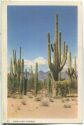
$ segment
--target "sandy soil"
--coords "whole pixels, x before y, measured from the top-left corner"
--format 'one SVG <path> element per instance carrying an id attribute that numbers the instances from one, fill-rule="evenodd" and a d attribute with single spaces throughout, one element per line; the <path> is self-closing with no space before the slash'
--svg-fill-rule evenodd
<path id="1" fill-rule="evenodd" d="M 75 97 L 62 98 L 54 99 L 54 98 L 50 101 L 48 97 L 41 97 L 43 96 L 37 97 L 41 100 L 40 101 L 36 101 L 36 97 L 32 96 L 28 96 L 28 95 L 20 99 L 19 97 L 15 98 L 8 98 L 8 118 L 76 118 L 77 116 L 77 106 L 78 106 L 77 102 L 77 98 Z M 46 106 L 43 105 L 46 103 Z"/>

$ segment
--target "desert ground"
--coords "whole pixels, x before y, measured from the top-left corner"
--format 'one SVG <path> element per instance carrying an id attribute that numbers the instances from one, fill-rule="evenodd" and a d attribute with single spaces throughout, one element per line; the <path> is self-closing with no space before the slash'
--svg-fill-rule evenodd
<path id="1" fill-rule="evenodd" d="M 77 109 L 78 103 L 77 104 L 77 99 L 76 95 L 75 97 L 69 97 L 63 98 L 59 97 L 55 98 L 54 97 L 52 98 L 46 97 L 42 95 L 38 95 L 36 98 L 33 94 L 29 93 L 28 95 L 20 97 L 19 95 L 15 95 L 14 97 L 8 97 L 8 118 L 46 118 L 44 119 L 49 118 L 73 118 L 73 119 L 77 117 Z"/>

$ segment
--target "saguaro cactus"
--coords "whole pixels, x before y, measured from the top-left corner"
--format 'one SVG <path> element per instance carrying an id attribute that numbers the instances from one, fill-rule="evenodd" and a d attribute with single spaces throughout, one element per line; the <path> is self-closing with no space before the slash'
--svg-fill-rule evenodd
<path id="1" fill-rule="evenodd" d="M 10 81 L 7 82 L 10 82 L 11 80 L 11 88 L 14 92 L 19 91 L 22 95 L 23 93 L 23 91 L 25 91 L 24 88 L 24 78 L 25 80 L 24 75 L 24 59 L 21 58 L 21 46 L 20 48 L 20 56 L 18 60 L 16 57 L 16 51 L 17 50 L 13 49 L 13 56 L 11 60 L 10 67 L 10 74 L 9 75 Z M 27 92 L 24 92 L 24 94 L 25 93 Z M 26 84 L 25 85 L 26 87 Z"/>
<path id="2" fill-rule="evenodd" d="M 21 94 L 23 94 L 24 88 L 24 59 L 22 59 L 21 66 L 21 73 L 20 78 L 21 82 L 20 87 L 21 85 L 20 89 L 21 87 Z"/>
<path id="3" fill-rule="evenodd" d="M 71 52 L 70 51 L 68 57 L 69 55 L 68 59 L 68 75 L 70 79 L 71 81 L 74 73 L 74 68 L 72 68 L 72 63 Z"/>
<path id="4" fill-rule="evenodd" d="M 13 50 L 13 74 L 16 75 L 17 71 L 17 63 L 16 54 L 16 50 Z"/>
<path id="5" fill-rule="evenodd" d="M 25 73 L 24 86 L 24 95 L 28 94 L 27 93 L 27 87 L 28 75 L 27 69 L 25 69 Z"/>
<path id="6" fill-rule="evenodd" d="M 50 33 L 48 33 L 48 64 L 51 72 L 55 81 L 57 81 L 58 80 L 60 71 L 62 70 L 66 62 L 67 56 L 68 47 L 64 41 L 64 48 L 63 57 L 61 61 L 61 33 L 62 32 L 58 33 L 58 15 L 56 15 L 56 24 L 55 31 L 54 44 L 51 44 L 50 41 Z M 53 64 L 51 61 L 51 49 L 53 53 Z M 58 38 L 58 34 L 59 36 L 59 41 Z"/>
<path id="7" fill-rule="evenodd" d="M 34 80 L 35 86 L 35 93 L 37 96 L 38 88 L 38 63 L 36 63 L 35 76 Z"/>
<path id="8" fill-rule="evenodd" d="M 10 69 L 10 74 L 13 75 L 13 63 L 11 58 Z"/>

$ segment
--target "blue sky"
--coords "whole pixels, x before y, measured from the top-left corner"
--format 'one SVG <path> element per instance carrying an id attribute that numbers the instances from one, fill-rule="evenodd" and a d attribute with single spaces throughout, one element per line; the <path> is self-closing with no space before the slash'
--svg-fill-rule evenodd
<path id="1" fill-rule="evenodd" d="M 43 58 L 47 59 L 47 32 L 50 32 L 51 36 L 51 42 L 53 42 L 54 37 L 55 15 L 58 14 L 59 16 L 59 31 L 63 32 L 62 33 L 62 44 L 65 40 L 69 47 L 69 49 L 72 53 L 73 57 L 77 55 L 77 8 L 74 6 L 67 6 L 69 7 L 63 6 L 8 6 L 8 14 L 7 18 L 8 24 L 8 56 L 9 60 L 12 54 L 12 50 L 14 47 L 17 51 L 18 54 L 19 52 L 19 46 L 23 47 L 22 48 L 22 54 L 23 58 L 30 61 L 41 57 L 41 59 Z"/>

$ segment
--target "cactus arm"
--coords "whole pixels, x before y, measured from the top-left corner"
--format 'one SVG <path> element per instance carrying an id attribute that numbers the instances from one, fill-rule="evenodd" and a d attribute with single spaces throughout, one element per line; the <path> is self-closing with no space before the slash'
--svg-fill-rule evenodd
<path id="1" fill-rule="evenodd" d="M 61 32 L 59 32 L 59 42 L 58 46 L 59 56 L 59 62 L 61 65 Z"/>
<path id="2" fill-rule="evenodd" d="M 53 63 L 55 66 L 56 60 L 56 44 L 54 42 L 53 47 L 54 51 L 53 52 Z"/>
<path id="3" fill-rule="evenodd" d="M 63 52 L 65 56 L 66 46 L 66 42 L 64 40 L 64 52 Z"/>
<path id="4" fill-rule="evenodd" d="M 68 47 L 67 44 L 66 46 L 64 42 L 64 50 L 63 59 L 59 69 L 59 72 L 62 70 L 66 62 L 67 58 Z"/>
<path id="5" fill-rule="evenodd" d="M 58 45 L 58 49 L 59 55 L 58 54 L 59 58 L 59 68 L 61 64 L 61 32 L 59 32 L 58 37 L 58 43 L 59 41 Z M 59 74 L 59 78 L 61 81 L 61 71 Z"/>
<path id="6" fill-rule="evenodd" d="M 68 68 L 68 69 L 67 73 L 70 79 L 72 79 L 74 73 L 74 69 L 72 68 Z"/>
<path id="7" fill-rule="evenodd" d="M 54 44 L 54 51 L 53 62 L 55 66 L 56 64 L 56 69 L 58 69 L 58 62 L 59 64 L 58 59 L 59 61 L 58 56 L 58 15 L 56 15 L 56 20 L 55 31 Z"/>
<path id="8" fill-rule="evenodd" d="M 68 69 L 67 73 L 70 79 L 72 80 L 72 78 L 75 72 L 74 68 L 72 68 L 72 61 L 71 56 L 71 52 L 69 52 L 68 63 Z"/>
<path id="9" fill-rule="evenodd" d="M 67 58 L 67 56 L 65 56 L 62 62 L 63 62 L 60 66 L 59 72 L 62 70 L 66 62 Z"/>
<path id="10" fill-rule="evenodd" d="M 68 68 L 71 69 L 71 64 L 72 66 L 71 62 L 72 64 L 71 56 L 71 52 L 69 52 L 68 63 Z"/>
<path id="11" fill-rule="evenodd" d="M 50 67 L 51 63 L 51 53 L 50 40 L 50 33 L 48 33 L 48 64 Z"/>

